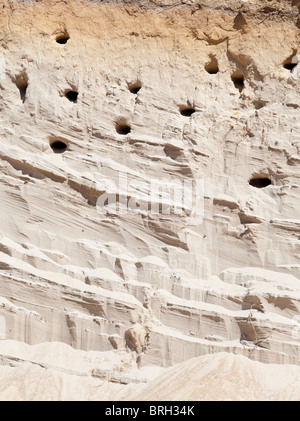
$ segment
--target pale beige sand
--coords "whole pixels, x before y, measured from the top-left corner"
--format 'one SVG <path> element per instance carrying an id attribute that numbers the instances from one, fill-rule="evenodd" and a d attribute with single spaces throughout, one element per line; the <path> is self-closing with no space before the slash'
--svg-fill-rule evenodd
<path id="1" fill-rule="evenodd" d="M 71 375 L 51 369 L 45 369 L 37 365 L 25 363 L 16 368 L 6 367 L 0 367 L 0 373 L 2 380 L 0 386 L 0 400 L 48 400 L 52 401 L 67 400 L 134 401 L 218 401 L 222 400 L 239 401 L 298 401 L 300 397 L 300 367 L 289 365 L 265 364 L 251 360 L 243 356 L 223 353 L 195 358 L 164 370 L 157 378 L 144 385 L 138 384 L 124 385 L 108 382 L 104 382 L 92 377 Z"/>
<path id="2" fill-rule="evenodd" d="M 0 1 L 0 382 L 2 399 L 58 399 L 140 398 L 191 399 L 298 398 L 298 370 L 300 359 L 300 141 L 299 130 L 300 88 L 298 70 L 299 26 L 299 2 L 254 0 L 205 1 L 201 11 L 194 0 L 183 6 L 176 0 L 157 0 L 123 4 L 52 0 L 25 2 Z M 122 200 L 134 205 L 152 192 L 151 180 L 169 187 L 204 179 L 204 191 L 195 196 L 203 200 L 193 207 L 186 203 L 182 213 L 149 214 L 148 209 L 122 213 L 112 209 L 100 213 L 95 205 L 101 193 L 115 194 L 123 211 Z M 155 204 L 176 209 L 180 204 L 179 197 L 155 196 Z M 50 147 L 54 139 L 65 143 L 66 150 L 59 154 Z M 259 176 L 272 183 L 262 189 L 252 185 Z M 68 101 L 66 94 L 70 90 L 78 92 L 77 102 Z M 129 124 L 131 131 L 123 135 L 119 124 Z M 204 219 L 193 217 L 203 204 Z M 181 115 L 184 107 L 196 111 L 189 116 Z M 65 44 L 55 42 L 62 36 L 69 38 Z M 122 183 L 128 179 L 128 192 Z M 173 366 L 170 373 L 161 370 Z M 168 376 L 177 380 L 168 384 Z"/>

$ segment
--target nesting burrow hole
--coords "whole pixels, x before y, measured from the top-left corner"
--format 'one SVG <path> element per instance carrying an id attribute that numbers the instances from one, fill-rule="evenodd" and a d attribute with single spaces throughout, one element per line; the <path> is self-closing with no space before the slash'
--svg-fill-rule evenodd
<path id="1" fill-rule="evenodd" d="M 269 177 L 262 175 L 255 175 L 249 180 L 249 184 L 254 187 L 257 188 L 264 188 L 272 184 L 272 182 Z"/>
<path id="2" fill-rule="evenodd" d="M 292 55 L 283 62 L 283 67 L 291 72 L 297 65 L 298 59 L 296 53 L 296 51 L 294 51 Z"/>
<path id="3" fill-rule="evenodd" d="M 77 101 L 78 96 L 78 92 L 74 90 L 68 90 L 70 91 L 66 91 L 65 96 L 70 102 L 76 103 Z"/>
<path id="4" fill-rule="evenodd" d="M 142 83 L 140 81 L 136 81 L 136 82 L 128 84 L 128 88 L 131 93 L 133 94 L 137 94 L 140 90 L 142 87 Z"/>
<path id="5" fill-rule="evenodd" d="M 126 135 L 130 133 L 131 131 L 131 127 L 127 122 L 127 121 L 122 119 L 122 120 L 117 121 L 115 125 L 116 132 L 121 135 Z"/>
<path id="6" fill-rule="evenodd" d="M 57 35 L 55 39 L 58 44 L 66 44 L 70 38 L 70 37 L 67 31 L 63 31 L 65 32 L 58 34 L 60 35 Z"/>
<path id="7" fill-rule="evenodd" d="M 50 146 L 54 153 L 56 153 L 60 154 L 66 151 L 67 149 L 67 144 L 63 141 L 59 139 L 54 139 L 50 141 Z"/>
<path id="8" fill-rule="evenodd" d="M 181 115 L 186 117 L 190 117 L 191 115 L 195 113 L 195 108 L 191 106 L 181 105 L 183 106 L 179 106 L 179 110 Z"/>
<path id="9" fill-rule="evenodd" d="M 237 70 L 232 74 L 231 79 L 236 89 L 240 90 L 239 91 L 241 93 L 244 88 L 244 80 L 245 80 L 243 72 L 241 70 Z"/>
<path id="10" fill-rule="evenodd" d="M 19 89 L 20 97 L 23 103 L 25 102 L 27 89 L 28 87 L 28 77 L 26 73 L 27 72 L 22 72 L 22 73 L 18 75 L 15 79 L 15 83 L 18 89 Z"/>
<path id="11" fill-rule="evenodd" d="M 210 60 L 205 66 L 205 70 L 210 74 L 216 74 L 220 71 L 219 70 L 218 62 L 215 56 L 210 56 Z"/>

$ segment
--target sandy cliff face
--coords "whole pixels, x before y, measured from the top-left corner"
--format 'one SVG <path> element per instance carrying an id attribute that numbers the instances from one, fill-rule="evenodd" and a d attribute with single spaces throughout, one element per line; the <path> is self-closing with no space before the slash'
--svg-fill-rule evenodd
<path id="1" fill-rule="evenodd" d="M 79 394 L 81 398 L 100 398 L 87 390 L 90 385 L 102 385 L 102 398 L 123 388 L 115 383 L 148 382 L 165 367 L 184 362 L 179 371 L 189 359 L 219 352 L 238 354 L 236 364 L 261 371 L 264 363 L 293 365 L 298 374 L 300 335 L 300 209 L 299 177 L 300 148 L 298 56 L 299 28 L 297 2 L 235 1 L 179 4 L 175 2 L 97 3 L 76 1 L 2 2 L 0 22 L 0 195 L 1 199 L 0 238 L 0 349 L 1 373 L 8 381 L 0 396 L 23 398 L 20 384 L 32 372 L 30 399 L 39 398 L 41 391 L 34 386 L 44 371 L 50 376 L 62 376 L 65 382 L 64 392 L 53 384 L 49 399 L 65 399 L 78 379 L 87 389 Z M 100 197 L 116 200 L 117 206 L 99 206 Z M 187 200 L 182 205 L 181 196 L 169 197 L 176 185 Z M 165 187 L 160 196 L 151 196 L 156 185 Z M 233 367 L 230 357 L 220 354 L 229 367 Z"/>

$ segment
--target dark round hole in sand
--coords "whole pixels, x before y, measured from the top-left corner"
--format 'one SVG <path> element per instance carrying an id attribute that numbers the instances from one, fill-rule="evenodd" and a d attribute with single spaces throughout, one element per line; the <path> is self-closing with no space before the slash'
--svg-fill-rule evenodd
<path id="1" fill-rule="evenodd" d="M 284 68 L 290 71 L 292 71 L 297 65 L 297 63 L 293 63 L 292 62 L 284 64 Z"/>
<path id="2" fill-rule="evenodd" d="M 244 75 L 239 69 L 232 74 L 231 79 L 236 89 L 240 90 L 238 91 L 241 92 L 244 88 L 244 79 L 245 81 Z"/>
<path id="3" fill-rule="evenodd" d="M 131 131 L 131 127 L 126 123 L 121 123 L 121 122 L 116 124 L 116 132 L 121 135 L 126 135 L 130 133 Z"/>
<path id="4" fill-rule="evenodd" d="M 264 188 L 271 184 L 272 184 L 270 179 L 267 177 L 253 177 L 249 182 L 250 185 L 256 188 Z"/>
<path id="5" fill-rule="evenodd" d="M 67 148 L 67 144 L 60 140 L 55 140 L 50 143 L 50 145 L 54 153 L 63 153 Z"/>
<path id="6" fill-rule="evenodd" d="M 76 103 L 77 101 L 78 96 L 78 92 L 74 91 L 67 91 L 65 95 L 67 99 L 71 102 L 72 102 Z"/>
<path id="7" fill-rule="evenodd" d="M 140 90 L 142 87 L 141 81 L 140 83 L 139 81 L 128 85 L 128 87 L 129 91 L 133 94 L 137 94 Z"/>
<path id="8" fill-rule="evenodd" d="M 179 108 L 180 112 L 181 115 L 186 117 L 190 117 L 194 112 L 195 114 L 195 109 L 193 107 L 189 107 L 188 106 L 184 107 L 181 107 Z"/>
<path id="9" fill-rule="evenodd" d="M 217 74 L 219 71 L 218 61 L 217 61 L 216 57 L 212 56 L 210 56 L 210 62 L 206 63 L 205 68 L 206 71 L 210 74 Z"/>
<path id="10" fill-rule="evenodd" d="M 69 36 L 64 34 L 65 35 L 61 35 L 56 38 L 56 42 L 60 44 L 66 44 L 70 38 Z"/>

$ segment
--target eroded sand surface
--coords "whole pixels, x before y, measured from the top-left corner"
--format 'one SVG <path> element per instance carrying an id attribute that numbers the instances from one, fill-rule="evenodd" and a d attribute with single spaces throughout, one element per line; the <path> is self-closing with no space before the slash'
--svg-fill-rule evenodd
<path id="1" fill-rule="evenodd" d="M 131 4 L 70 1 L 14 2 L 0 1 L 0 317 L 0 399 L 83 399 L 213 400 L 218 399 L 299 399 L 300 301 L 300 196 L 299 192 L 300 160 L 300 88 L 298 76 L 299 14 L 297 1 L 204 2 L 201 9 L 192 1 L 183 6 L 174 1 L 154 1 Z M 152 181 L 169 186 L 187 186 L 202 179 L 196 218 L 188 203 L 183 212 L 150 212 L 144 209 L 100 208 L 95 205 L 102 194 L 115 195 L 121 207 L 129 201 L 133 205 L 149 196 Z M 164 196 L 155 202 L 168 209 L 169 199 Z"/>

